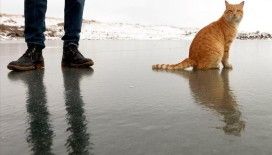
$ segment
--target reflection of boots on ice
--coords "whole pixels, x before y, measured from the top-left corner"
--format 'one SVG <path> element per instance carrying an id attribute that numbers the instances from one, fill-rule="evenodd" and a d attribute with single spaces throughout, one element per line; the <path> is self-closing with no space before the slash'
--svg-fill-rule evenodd
<path id="1" fill-rule="evenodd" d="M 89 150 L 91 150 L 92 146 L 89 141 L 90 136 L 88 132 L 87 131 L 87 122 L 86 117 L 84 113 L 84 103 L 81 95 L 80 88 L 80 79 L 84 76 L 88 76 L 92 75 L 93 71 L 91 68 L 82 69 L 64 68 L 62 69 L 63 73 L 64 83 L 65 93 L 64 91 L 65 97 L 65 102 L 67 114 L 67 118 L 66 118 L 69 125 L 68 129 L 67 130 L 70 134 L 67 140 L 66 145 L 67 148 L 70 154 L 90 154 Z"/>
<path id="2" fill-rule="evenodd" d="M 20 80 L 24 82 L 28 89 L 26 103 L 28 115 L 28 122 L 29 126 L 27 130 L 28 135 L 27 136 L 27 141 L 31 147 L 33 154 L 52 154 L 51 151 L 53 132 L 49 119 L 49 113 L 47 107 L 46 91 L 43 83 L 43 79 L 44 71 L 42 70 L 34 70 L 36 71 L 18 72 L 10 72 L 8 75 L 9 79 L 12 80 L 17 81 L 15 80 Z"/>

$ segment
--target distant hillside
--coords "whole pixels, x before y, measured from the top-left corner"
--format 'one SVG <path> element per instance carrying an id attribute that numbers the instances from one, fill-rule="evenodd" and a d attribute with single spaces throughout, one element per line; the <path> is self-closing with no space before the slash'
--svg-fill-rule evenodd
<path id="1" fill-rule="evenodd" d="M 116 23 L 107 23 L 99 22 L 92 20 L 84 20 L 82 30 L 81 39 L 100 40 L 171 40 L 192 39 L 196 33 L 200 29 L 194 28 L 185 28 L 163 25 L 144 25 L 138 24 Z M 24 36 L 24 17 L 20 15 L 12 15 L 0 14 L 0 40 L 18 39 Z M 47 26 L 45 34 L 47 39 L 59 39 L 64 34 L 63 25 L 63 19 L 57 18 L 46 18 L 46 24 Z M 237 39 L 245 40 L 248 39 L 272 39 L 272 34 L 268 33 L 256 31 L 257 32 L 242 32 L 238 34 Z"/>

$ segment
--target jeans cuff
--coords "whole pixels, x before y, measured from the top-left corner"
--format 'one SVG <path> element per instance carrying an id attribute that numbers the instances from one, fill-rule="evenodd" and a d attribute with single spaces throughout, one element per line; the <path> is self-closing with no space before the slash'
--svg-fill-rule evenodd
<path id="1" fill-rule="evenodd" d="M 28 48 L 32 47 L 36 47 L 42 50 L 43 49 L 45 48 L 45 45 L 43 44 L 32 42 L 28 42 L 27 44 Z"/>
<path id="2" fill-rule="evenodd" d="M 79 45 L 77 41 L 64 41 L 63 47 L 66 47 L 72 44 L 78 46 Z"/>

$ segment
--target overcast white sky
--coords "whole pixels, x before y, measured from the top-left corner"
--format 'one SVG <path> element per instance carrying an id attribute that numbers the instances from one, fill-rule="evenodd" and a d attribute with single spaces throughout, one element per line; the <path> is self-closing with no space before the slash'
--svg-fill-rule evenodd
<path id="1" fill-rule="evenodd" d="M 115 22 L 138 23 L 145 24 L 168 25 L 187 27 L 202 27 L 211 22 L 219 18 L 222 14 L 225 7 L 224 0 L 86 0 L 84 15 L 84 19 L 92 19 L 107 22 Z M 247 30 L 256 31 L 254 30 L 268 31 L 272 32 L 272 0 L 245 0 L 245 15 L 240 27 L 240 30 Z M 24 0 L 0 0 L 0 13 L 23 14 L 23 7 Z M 47 17 L 63 17 L 64 0 L 48 0 L 48 6 Z M 243 0 L 229 0 L 230 3 L 239 3 Z"/>

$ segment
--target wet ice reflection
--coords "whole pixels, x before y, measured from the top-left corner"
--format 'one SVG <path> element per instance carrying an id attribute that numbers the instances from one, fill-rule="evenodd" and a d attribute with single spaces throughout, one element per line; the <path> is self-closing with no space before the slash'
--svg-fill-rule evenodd
<path id="1" fill-rule="evenodd" d="M 43 82 L 44 70 L 35 70 L 37 71 L 17 72 L 11 72 L 8 74 L 8 78 L 13 81 L 21 80 L 26 86 L 27 90 L 26 97 L 26 107 L 28 115 L 27 124 L 28 124 L 26 140 L 30 147 L 33 154 L 52 154 L 52 148 L 54 133 L 50 120 L 50 114 L 48 110 L 47 105 L 46 89 Z M 64 95 L 67 114 L 66 113 L 66 118 L 68 126 L 66 131 L 69 132 L 65 146 L 67 147 L 67 152 L 70 154 L 91 154 L 92 145 L 89 140 L 90 138 L 90 133 L 87 132 L 87 124 L 86 117 L 84 113 L 84 103 L 82 97 L 80 93 L 80 79 L 84 76 L 89 76 L 93 74 L 93 69 L 89 68 L 85 69 L 73 69 L 65 68 L 62 70 L 64 82 Z"/>
<path id="2" fill-rule="evenodd" d="M 43 82 L 44 70 L 36 70 L 38 71 L 22 72 L 10 72 L 8 75 L 9 79 L 14 81 L 17 80 L 21 80 L 25 84 L 27 88 L 26 101 L 26 107 L 28 115 L 27 124 L 28 122 L 27 134 L 26 141 L 28 142 L 33 154 L 52 154 L 51 149 L 53 141 L 53 130 L 49 118 L 50 114 L 47 107 L 47 103 L 46 90 Z"/>
<path id="3" fill-rule="evenodd" d="M 70 155 L 71 154 L 90 154 L 90 150 L 92 149 L 92 145 L 89 140 L 90 138 L 90 133 L 87 132 L 87 124 L 86 117 L 84 113 L 84 103 L 81 95 L 80 88 L 80 79 L 84 76 L 88 76 L 92 75 L 93 71 L 91 68 L 81 69 L 75 69 L 63 68 L 62 71 L 63 75 L 65 92 L 64 93 L 66 109 L 67 112 L 66 117 L 67 122 L 69 125 L 66 131 L 70 133 L 65 144 Z"/>
<path id="4" fill-rule="evenodd" d="M 156 72 L 151 69 L 152 64 L 159 63 L 175 63 L 178 58 L 185 58 L 191 41 L 94 41 L 86 40 L 81 42 L 80 47 L 84 55 L 95 59 L 94 70 L 61 69 L 62 41 L 47 41 L 48 48 L 44 49 L 45 70 L 15 73 L 8 70 L 6 66 L 10 61 L 19 57 L 26 48 L 25 42 L 19 41 L 1 42 L 0 67 L 0 154 L 110 154 L 114 155 L 125 154 L 220 154 L 224 155 L 233 154 L 249 155 L 262 154 L 271 154 L 272 104 L 271 92 L 272 88 L 270 84 L 272 75 L 271 64 L 272 54 L 272 46 L 271 41 L 236 41 L 233 46 L 231 60 L 234 66 L 234 70 L 189 71 L 177 72 Z"/>
<path id="5" fill-rule="evenodd" d="M 233 91 L 230 86 L 229 77 L 229 72 L 232 70 L 223 69 L 220 74 L 220 70 L 216 70 L 200 71 L 202 70 L 194 71 L 185 70 L 183 71 L 167 71 L 175 74 L 180 76 L 188 80 L 190 89 L 195 102 L 209 109 L 218 113 L 223 117 L 223 121 L 225 125 L 222 127 L 217 127 L 222 130 L 227 134 L 231 135 L 240 136 L 241 132 L 245 129 L 245 121 L 243 121 L 241 112 L 239 109 L 239 103 L 236 98 Z"/>

